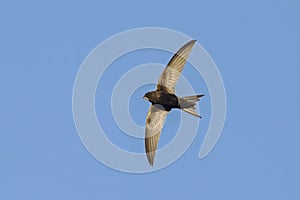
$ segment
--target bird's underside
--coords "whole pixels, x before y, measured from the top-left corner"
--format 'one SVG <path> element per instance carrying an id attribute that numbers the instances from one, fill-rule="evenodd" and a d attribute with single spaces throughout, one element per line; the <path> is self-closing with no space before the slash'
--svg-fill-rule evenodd
<path id="1" fill-rule="evenodd" d="M 155 153 L 157 149 L 158 143 L 165 119 L 169 111 L 173 108 L 178 108 L 183 110 L 188 113 L 198 117 L 200 117 L 200 115 L 196 113 L 195 108 L 196 103 L 202 95 L 197 95 L 185 97 L 177 97 L 175 93 L 175 86 L 178 80 L 189 55 L 196 40 L 192 40 L 184 45 L 181 49 L 178 50 L 176 54 L 172 57 L 167 66 L 162 73 L 159 79 L 157 86 L 156 91 L 149 92 L 145 94 L 144 98 L 152 103 L 148 112 L 146 120 L 145 147 L 146 152 L 148 161 L 152 167 L 154 163 Z"/>
<path id="2" fill-rule="evenodd" d="M 154 106 L 154 104 L 158 104 L 162 106 L 166 111 L 170 111 L 173 108 L 180 108 L 179 102 L 177 96 L 173 94 L 169 93 L 166 91 L 151 91 L 150 94 L 152 98 L 151 97 L 152 101 L 151 102 Z"/>

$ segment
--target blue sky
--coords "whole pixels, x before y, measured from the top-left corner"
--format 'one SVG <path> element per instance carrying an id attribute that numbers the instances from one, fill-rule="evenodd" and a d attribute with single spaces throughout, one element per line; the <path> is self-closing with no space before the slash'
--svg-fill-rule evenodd
<path id="1" fill-rule="evenodd" d="M 53 1 L 52 2 L 30 1 L 10 1 L 0 3 L 0 20 L 1 24 L 0 39 L 0 89 L 1 93 L 0 116 L 1 123 L 0 130 L 0 199 L 121 199 L 150 199 L 159 198 L 182 199 L 299 199 L 299 181 L 300 177 L 299 144 L 299 72 L 300 62 L 298 54 L 300 52 L 299 1 L 260 1 L 256 0 L 245 2 L 235 0 L 223 1 L 106 1 Z M 199 133 L 191 146 L 180 159 L 170 166 L 157 172 L 137 175 L 118 172 L 103 165 L 90 155 L 80 141 L 73 121 L 72 110 L 72 91 L 76 73 L 84 59 L 95 46 L 113 34 L 132 28 L 154 26 L 174 29 L 195 38 L 210 54 L 221 72 L 227 92 L 227 118 L 221 138 L 212 152 L 203 160 L 198 159 L 198 151 L 204 137 Z M 167 63 L 171 54 L 152 52 L 155 57 L 153 61 Z M 209 115 L 208 103 L 204 100 L 202 104 L 203 115 Z M 169 124 L 175 121 L 179 114 L 175 111 L 168 119 Z M 139 118 L 140 114 L 134 112 L 133 116 L 140 124 L 144 119 Z M 149 106 L 144 101 L 140 106 Z M 203 123 L 208 123 L 205 117 Z"/>

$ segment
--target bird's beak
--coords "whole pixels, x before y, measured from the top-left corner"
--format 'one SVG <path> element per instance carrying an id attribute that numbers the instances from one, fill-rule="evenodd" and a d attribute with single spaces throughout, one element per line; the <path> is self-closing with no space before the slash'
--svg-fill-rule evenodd
<path id="1" fill-rule="evenodd" d="M 146 96 L 142 97 L 146 100 L 149 100 Z"/>

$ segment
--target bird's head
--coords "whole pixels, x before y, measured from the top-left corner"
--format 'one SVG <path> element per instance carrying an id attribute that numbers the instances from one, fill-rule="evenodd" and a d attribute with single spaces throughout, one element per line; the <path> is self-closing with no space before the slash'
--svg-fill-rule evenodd
<path id="1" fill-rule="evenodd" d="M 154 100 L 153 97 L 154 99 L 153 94 L 154 96 L 153 92 L 147 92 L 144 96 L 143 98 L 146 100 L 150 101 L 151 102 Z"/>

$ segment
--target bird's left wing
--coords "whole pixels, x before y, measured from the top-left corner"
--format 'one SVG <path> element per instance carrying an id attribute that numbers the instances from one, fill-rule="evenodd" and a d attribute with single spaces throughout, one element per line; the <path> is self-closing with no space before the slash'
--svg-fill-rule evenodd
<path id="1" fill-rule="evenodd" d="M 191 40 L 178 50 L 174 56 L 172 57 L 167 66 L 163 72 L 160 77 L 157 85 L 157 89 L 158 91 L 162 90 L 167 92 L 170 93 L 175 94 L 175 86 L 180 76 L 184 66 L 191 51 L 193 46 L 196 41 L 197 40 Z"/>
<path id="2" fill-rule="evenodd" d="M 148 161 L 151 166 L 153 166 L 155 154 L 160 136 L 165 120 L 166 117 L 168 113 L 161 105 L 157 104 L 153 105 L 151 105 L 147 115 L 146 123 L 145 144 L 145 148 L 147 156 Z"/>

